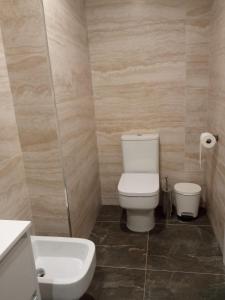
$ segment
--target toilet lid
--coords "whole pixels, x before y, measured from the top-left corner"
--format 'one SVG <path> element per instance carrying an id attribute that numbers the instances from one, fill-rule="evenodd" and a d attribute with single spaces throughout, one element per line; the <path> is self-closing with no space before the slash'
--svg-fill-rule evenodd
<path id="1" fill-rule="evenodd" d="M 159 174 L 143 173 L 123 173 L 120 179 L 118 186 L 118 190 L 120 194 L 128 196 L 150 196 L 156 194 L 159 190 Z"/>
<path id="2" fill-rule="evenodd" d="M 198 184 L 190 183 L 177 183 L 176 185 L 175 183 L 174 189 L 176 192 L 184 195 L 191 195 L 200 194 L 201 190 L 201 188 Z"/>

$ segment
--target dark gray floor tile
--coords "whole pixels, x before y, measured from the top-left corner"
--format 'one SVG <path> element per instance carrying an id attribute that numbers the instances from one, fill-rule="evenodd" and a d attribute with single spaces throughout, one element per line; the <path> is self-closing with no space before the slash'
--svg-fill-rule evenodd
<path id="1" fill-rule="evenodd" d="M 145 300 L 211 300 L 225 300 L 225 275 L 220 275 L 198 274 L 170 272 L 156 271 L 148 271 L 147 274 L 145 290 Z"/>
<path id="2" fill-rule="evenodd" d="M 100 266 L 126 267 L 131 268 L 145 269 L 146 257 L 146 249 L 141 248 L 138 246 L 129 246 L 125 245 L 113 246 L 106 245 L 104 246 L 96 246 L 97 265 Z"/>
<path id="3" fill-rule="evenodd" d="M 97 256 L 97 265 L 104 266 L 122 267 L 139 268 L 144 268 L 146 260 L 147 245 L 148 233 L 136 233 L 131 231 L 127 228 L 125 224 L 116 223 L 112 222 L 97 222 L 91 235 L 90 239 L 96 244 Z"/>
<path id="4" fill-rule="evenodd" d="M 126 226 L 126 224 L 117 222 L 97 222 L 91 234 L 90 239 L 97 245 L 137 245 L 141 247 L 146 247 L 147 240 L 148 236 L 148 233 L 138 233 L 130 231 Z"/>
<path id="5" fill-rule="evenodd" d="M 120 269 L 108 268 L 103 268 L 97 267 L 94 278 L 88 291 L 86 295 L 82 297 L 82 300 L 128 300 L 126 299 L 133 300 L 143 300 L 144 289 L 145 271 L 137 270 Z"/>
<path id="6" fill-rule="evenodd" d="M 200 208 L 198 218 L 190 220 L 191 221 L 184 221 L 177 217 L 175 210 L 175 208 L 174 207 L 173 215 L 169 218 L 166 219 L 163 215 L 162 211 L 162 207 L 158 206 L 156 209 L 155 213 L 156 223 L 161 223 L 166 224 L 164 223 L 171 224 L 177 224 L 184 225 L 182 224 L 197 225 L 206 225 L 211 226 L 210 222 L 205 209 L 204 208 Z"/>
<path id="7" fill-rule="evenodd" d="M 119 221 L 124 220 L 125 216 L 125 211 L 119 206 L 107 205 L 103 205 L 100 210 L 100 212 L 98 216 L 97 221 Z"/>
<path id="8" fill-rule="evenodd" d="M 204 211 L 200 209 L 200 215 L 198 219 L 185 223 L 181 221 L 174 216 L 166 222 L 159 210 L 156 213 L 156 220 L 157 224 L 153 231 L 149 232 L 148 259 L 148 266 L 145 296 L 145 300 L 182 300 L 225 300 L 225 274 L 220 250 L 207 217 Z M 81 300 L 116 299 L 127 299 L 136 300 L 143 299 L 144 291 L 146 254 L 148 234 L 131 232 L 125 225 L 125 217 L 121 223 L 122 211 L 120 207 L 114 206 L 103 206 L 97 222 L 90 238 L 95 242 L 97 254 L 97 269 L 91 286 L 87 293 Z M 120 267 L 127 267 L 131 269 L 124 269 Z M 105 266 L 111 266 L 114 268 L 108 268 Z"/>
<path id="9" fill-rule="evenodd" d="M 183 271 L 188 272 L 219 273 L 224 273 L 224 268 L 222 262 L 222 255 L 212 230 L 211 227 L 205 226 L 196 226 L 182 225 L 178 226 L 174 225 L 156 225 L 155 229 L 149 234 L 148 268 L 155 270 Z"/>

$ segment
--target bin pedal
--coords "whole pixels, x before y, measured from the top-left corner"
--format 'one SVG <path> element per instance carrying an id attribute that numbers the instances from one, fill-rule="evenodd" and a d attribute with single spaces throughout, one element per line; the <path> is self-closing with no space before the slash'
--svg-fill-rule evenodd
<path id="1" fill-rule="evenodd" d="M 178 216 L 180 220 L 181 219 L 183 221 L 192 221 L 194 218 L 192 213 L 186 212 L 184 212 L 180 215 L 182 216 Z"/>

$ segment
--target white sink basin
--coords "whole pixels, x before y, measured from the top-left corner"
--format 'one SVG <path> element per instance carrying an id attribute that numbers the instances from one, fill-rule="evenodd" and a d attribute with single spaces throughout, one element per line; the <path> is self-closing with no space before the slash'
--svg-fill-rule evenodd
<path id="1" fill-rule="evenodd" d="M 26 221 L 6 220 L 0 220 L 0 262 L 4 257 L 13 247 L 22 236 L 27 232 L 28 232 L 31 226 L 31 222 L 30 221 Z"/>
<path id="2" fill-rule="evenodd" d="M 93 242 L 85 239 L 72 238 L 52 237 L 32 236 L 31 238 L 37 272 L 38 276 L 38 280 L 41 292 L 42 300 L 71 300 L 78 299 L 85 293 L 89 286 L 94 273 L 96 264 L 95 251 L 95 246 Z"/>

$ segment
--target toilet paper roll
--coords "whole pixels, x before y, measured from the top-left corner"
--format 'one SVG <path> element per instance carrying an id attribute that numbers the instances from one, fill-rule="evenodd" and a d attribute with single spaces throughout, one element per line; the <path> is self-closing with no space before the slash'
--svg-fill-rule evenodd
<path id="1" fill-rule="evenodd" d="M 205 132 L 200 135 L 200 147 L 199 151 L 200 151 L 199 155 L 199 159 L 200 167 L 201 169 L 202 161 L 202 149 L 204 148 L 209 149 L 213 148 L 216 144 L 217 143 L 216 139 L 214 135 L 208 132 Z"/>

